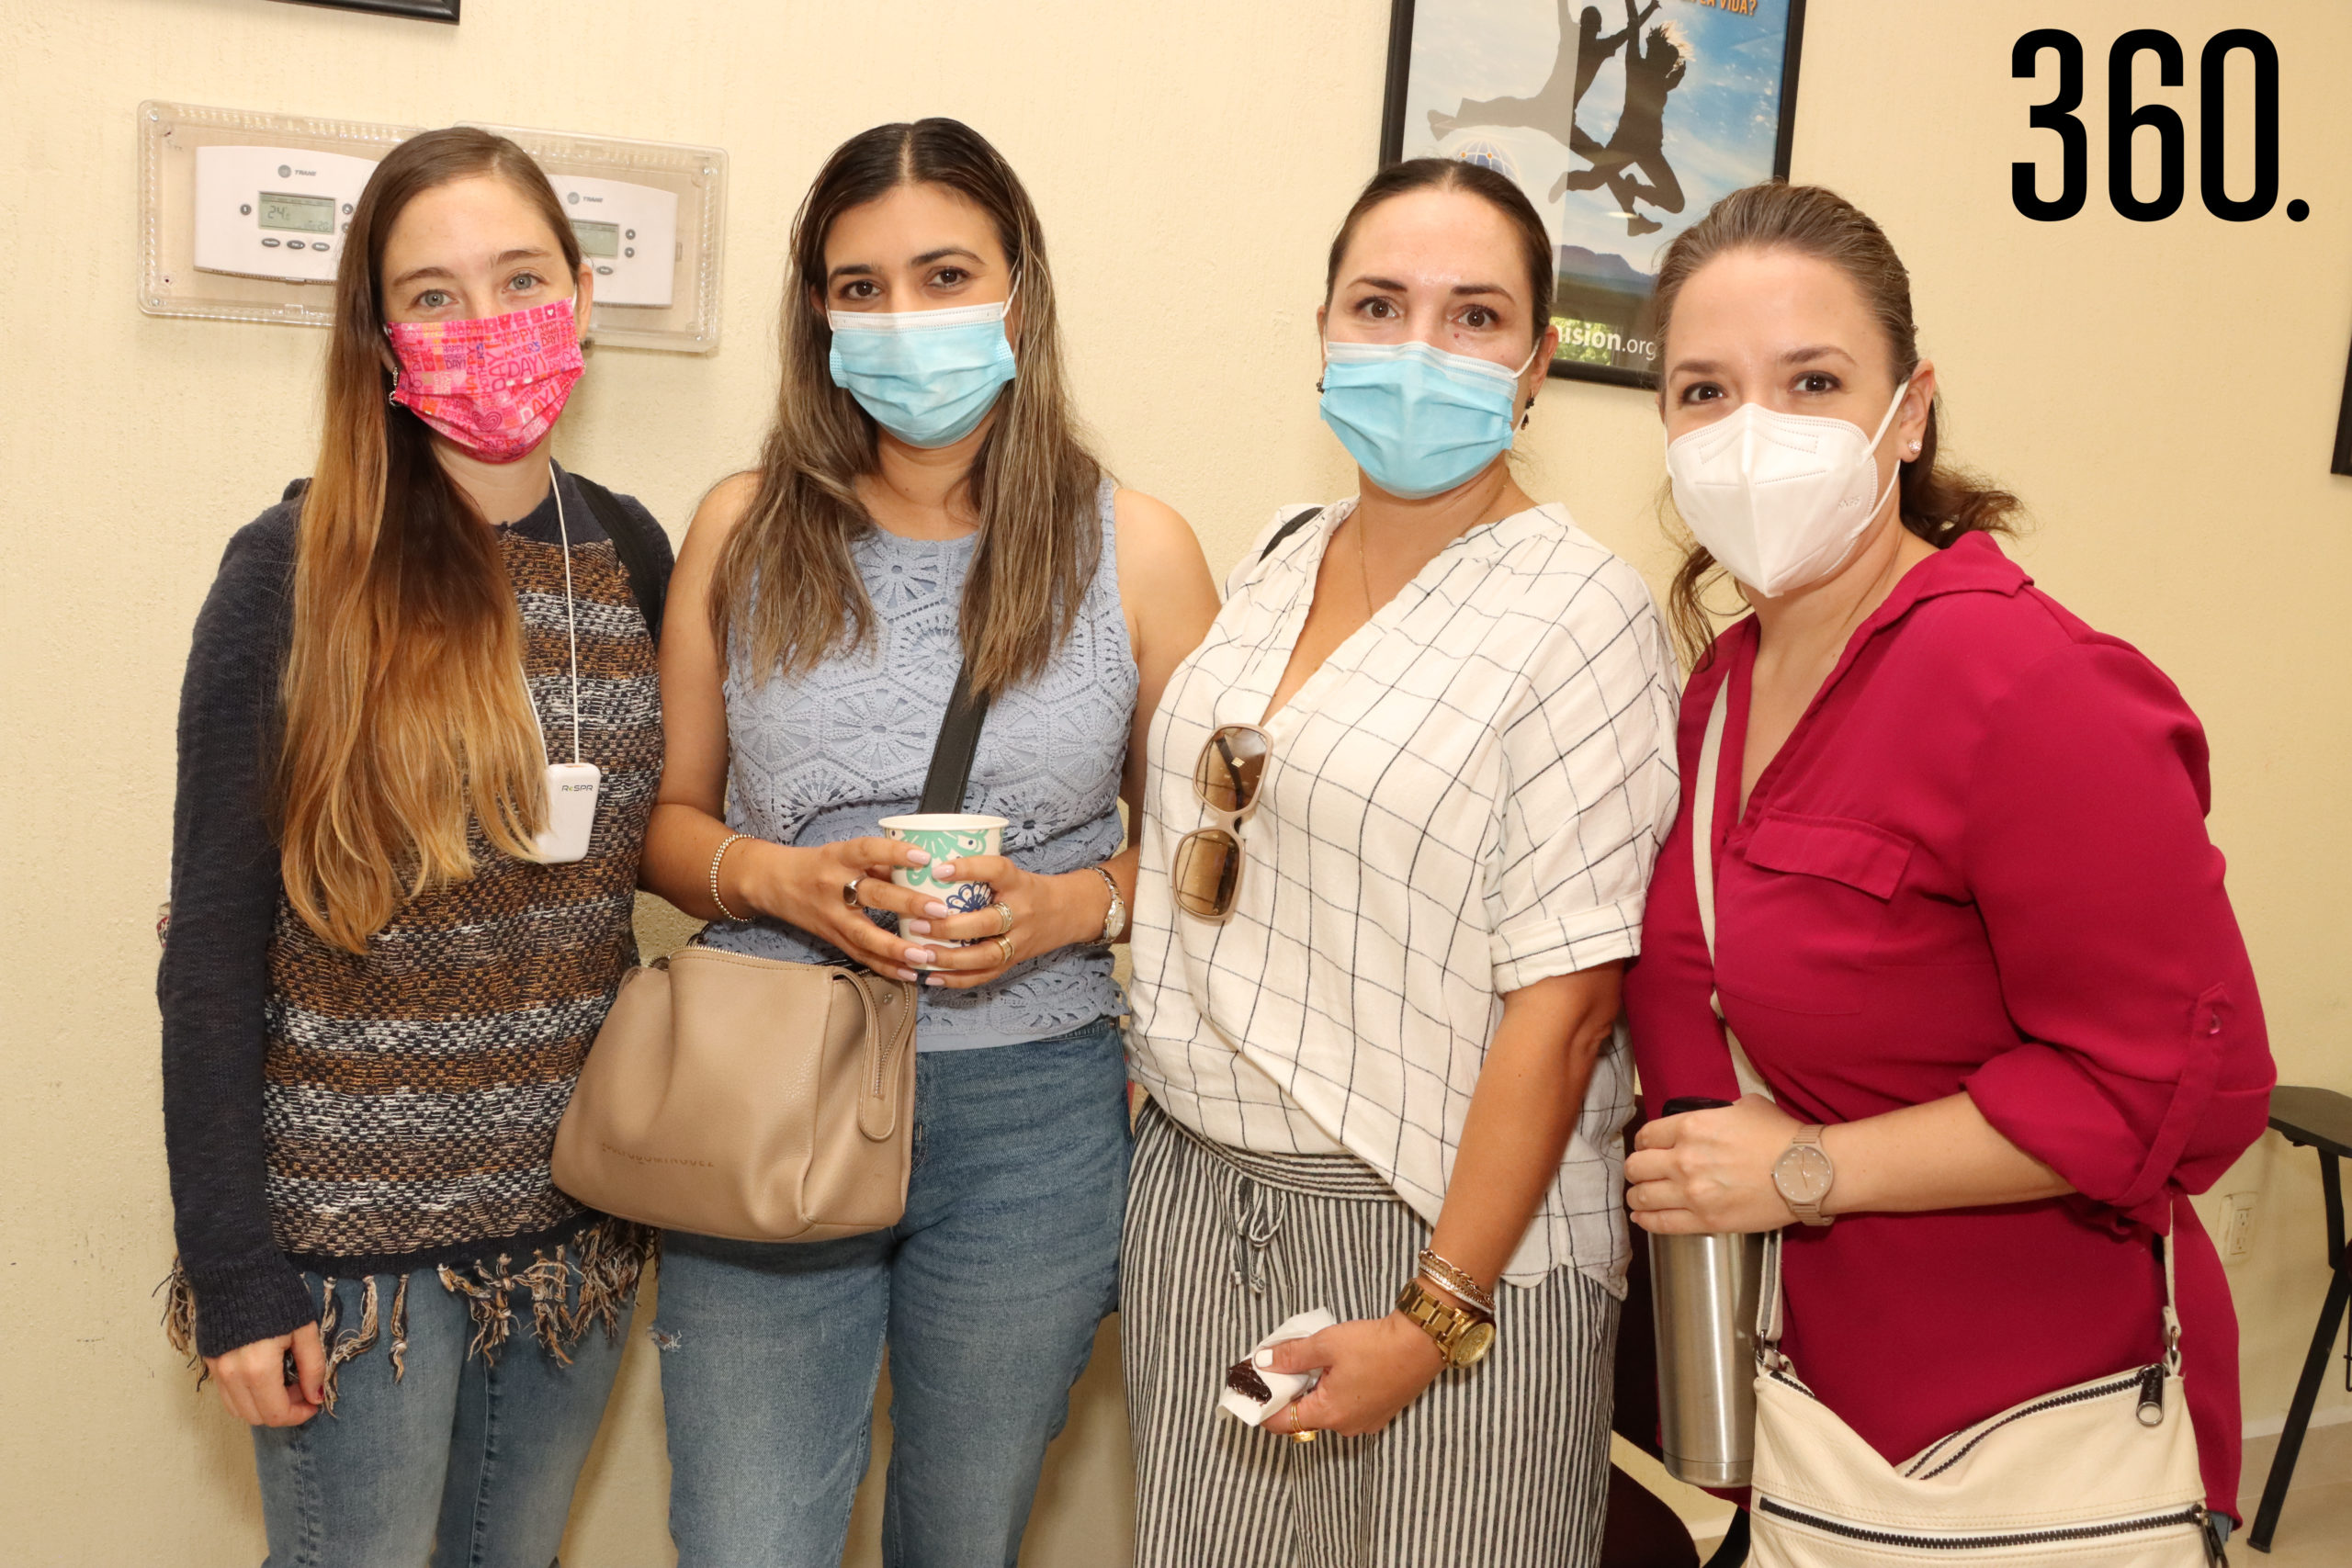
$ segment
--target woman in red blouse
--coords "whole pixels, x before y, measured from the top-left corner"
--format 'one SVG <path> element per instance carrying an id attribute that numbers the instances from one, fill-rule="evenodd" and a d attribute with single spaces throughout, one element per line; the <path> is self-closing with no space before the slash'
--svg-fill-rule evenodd
<path id="1" fill-rule="evenodd" d="M 1673 616 L 1698 657 L 1678 736 L 1685 800 L 1650 892 L 1640 959 L 1624 986 L 1645 1102 L 1739 1093 L 1711 994 L 1772 1096 L 1647 1122 L 1625 1168 L 1634 1218 L 1651 1232 L 1753 1232 L 1786 1227 L 1787 1350 L 1815 1393 L 1891 1462 L 2031 1396 L 2160 1359 L 2163 1275 L 2152 1235 L 2175 1237 L 2186 1384 L 2211 1508 L 2233 1512 L 2241 1453 L 2235 1323 L 2220 1260 L 2184 1197 L 2209 1187 L 2262 1131 L 2273 1073 L 2255 979 L 2203 820 L 2210 798 L 2205 735 L 2174 685 L 2132 646 L 2091 629 L 2040 591 L 1993 541 L 2016 500 L 1938 465 L 1934 369 L 1917 354 L 1905 271 L 1874 222 L 1826 189 L 1770 184 L 1735 193 L 1672 244 L 1659 276 L 1661 403 L 1679 509 L 1725 561 L 1753 611 L 1706 646 L 1697 596 L 1716 558 L 1695 547 L 1675 583 Z M 1712 970 L 1694 886 L 1691 805 L 1710 789 L 1717 925 Z M 1699 777 L 1702 732 L 1727 686 L 1720 780 Z M 1792 1148 L 1817 1123 L 1820 1156 Z"/>

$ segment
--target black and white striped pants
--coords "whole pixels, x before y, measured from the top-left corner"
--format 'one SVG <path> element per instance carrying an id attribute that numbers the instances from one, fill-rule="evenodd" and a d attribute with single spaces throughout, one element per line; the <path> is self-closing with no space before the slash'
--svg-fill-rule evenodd
<path id="1" fill-rule="evenodd" d="M 1367 1167 L 1349 1156 L 1268 1156 L 1206 1144 L 1147 1102 L 1138 1123 L 1122 1256 L 1123 1346 L 1137 1483 L 1136 1565 L 1145 1568 L 1583 1568 L 1598 1562 L 1607 1494 L 1611 1371 L 1619 1304 L 1600 1283 L 1563 1268 L 1532 1289 L 1505 1288 L 1493 1351 L 1471 1370 L 1445 1372 L 1380 1434 L 1356 1438 L 1328 1433 L 1307 1445 L 1216 1415 L 1224 1370 L 1288 1315 L 1324 1305 L 1343 1320 L 1385 1316 L 1430 1228 Z"/>

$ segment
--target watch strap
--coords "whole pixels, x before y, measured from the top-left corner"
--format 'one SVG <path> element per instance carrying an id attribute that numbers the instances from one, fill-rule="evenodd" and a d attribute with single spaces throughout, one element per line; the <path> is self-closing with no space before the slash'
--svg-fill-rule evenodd
<path id="1" fill-rule="evenodd" d="M 1429 1335 L 1451 1366 L 1465 1364 L 1462 1352 L 1464 1339 L 1476 1328 L 1491 1321 L 1467 1307 L 1449 1301 L 1424 1286 L 1417 1276 L 1401 1288 L 1396 1303 L 1396 1309 Z"/>

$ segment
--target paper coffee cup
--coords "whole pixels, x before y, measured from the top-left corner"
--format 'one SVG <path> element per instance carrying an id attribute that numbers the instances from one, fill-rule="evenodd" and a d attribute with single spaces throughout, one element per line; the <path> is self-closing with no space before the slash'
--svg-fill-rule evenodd
<path id="1" fill-rule="evenodd" d="M 894 867 L 890 879 L 899 886 L 932 893 L 958 915 L 986 908 L 995 900 L 991 886 L 981 882 L 939 882 L 933 874 L 940 863 L 976 856 L 1001 854 L 1006 818 L 989 815 L 960 813 L 919 813 L 883 818 L 879 824 L 886 835 L 925 851 L 931 858 L 927 865 Z"/>

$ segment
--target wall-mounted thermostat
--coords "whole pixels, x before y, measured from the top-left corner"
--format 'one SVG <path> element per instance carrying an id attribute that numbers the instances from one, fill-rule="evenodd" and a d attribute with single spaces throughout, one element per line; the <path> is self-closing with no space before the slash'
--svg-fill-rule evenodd
<path id="1" fill-rule="evenodd" d="M 591 342 L 706 353 L 718 346 L 728 157 L 720 149 L 487 124 L 482 127 L 514 140 L 540 164 L 571 218 L 586 261 L 595 270 Z"/>
<path id="2" fill-rule="evenodd" d="M 334 281 L 343 254 L 344 228 L 378 162 L 415 129 L 152 101 L 139 105 L 141 260 L 138 305 L 147 314 L 327 326 L 333 320 Z"/>
<path id="3" fill-rule="evenodd" d="M 333 281 L 355 204 L 378 164 L 374 159 L 301 149 L 217 144 L 195 148 L 195 266 L 207 271 L 302 281 Z"/>
<path id="4" fill-rule="evenodd" d="M 676 231 L 679 199 L 673 191 L 616 180 L 555 175 L 550 179 L 571 219 L 585 261 L 594 271 L 594 298 L 596 304 L 668 308 L 673 303 L 673 277 L 679 245 Z"/>
<path id="5" fill-rule="evenodd" d="M 139 306 L 147 314 L 327 325 L 333 321 L 334 282 L 345 245 L 345 228 L 377 163 L 419 129 L 151 101 L 140 106 L 141 254 Z M 717 148 L 487 126 L 518 142 L 547 173 L 595 274 L 592 343 L 706 354 L 718 346 L 728 154 Z"/>

